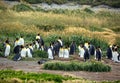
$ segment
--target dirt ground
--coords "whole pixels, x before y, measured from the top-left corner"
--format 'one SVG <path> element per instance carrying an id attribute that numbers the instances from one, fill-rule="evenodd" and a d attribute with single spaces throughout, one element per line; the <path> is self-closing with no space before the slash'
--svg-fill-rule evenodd
<path id="1" fill-rule="evenodd" d="M 0 70 L 2 69 L 6 69 L 21 70 L 26 72 L 30 72 L 45 73 L 59 74 L 62 75 L 68 75 L 80 78 L 83 78 L 91 80 L 100 81 L 107 80 L 111 81 L 116 80 L 120 80 L 120 63 L 115 63 L 112 61 L 105 59 L 104 61 L 105 63 L 110 65 L 112 67 L 112 71 L 110 72 L 93 72 L 77 71 L 69 72 L 63 71 L 47 70 L 43 70 L 40 64 L 39 66 L 37 63 L 37 61 L 16 61 L 18 62 L 10 60 L 6 58 L 1 58 L 0 56 Z"/>

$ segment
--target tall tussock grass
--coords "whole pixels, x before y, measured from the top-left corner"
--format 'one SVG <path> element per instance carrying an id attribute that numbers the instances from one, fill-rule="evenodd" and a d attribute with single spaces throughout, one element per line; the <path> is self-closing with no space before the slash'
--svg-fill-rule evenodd
<path id="1" fill-rule="evenodd" d="M 67 13 L 63 14 L 55 14 L 50 12 L 46 13 L 39 11 L 41 12 L 33 11 L 35 12 L 31 11 L 19 12 L 20 13 L 11 10 L 8 10 L 4 11 L 0 11 L 0 29 L 1 38 L 4 38 L 5 35 L 12 38 L 12 37 L 16 37 L 22 34 L 25 35 L 29 35 L 25 37 L 29 40 L 34 40 L 35 37 L 34 36 L 38 33 L 39 33 L 44 37 L 46 42 L 50 36 L 53 35 L 62 36 L 66 43 L 69 42 L 73 41 L 72 40 L 68 41 L 66 41 L 66 38 L 70 38 L 69 39 L 74 35 L 81 36 L 85 37 L 83 41 L 90 41 L 94 39 L 95 39 L 95 41 L 99 40 L 104 41 L 109 43 L 107 44 L 112 44 L 116 42 L 117 35 L 116 32 L 118 33 L 120 32 L 116 29 L 118 28 L 119 30 L 119 22 L 118 24 L 119 19 L 118 18 L 120 14 L 104 12 L 95 13 L 91 14 L 80 11 L 80 13 L 82 15 L 77 15 L 78 14 L 75 10 L 76 14 L 72 15 L 68 15 Z M 112 30 L 114 27 L 114 33 Z M 30 38 L 28 38 L 26 37 L 30 36 Z M 53 40 L 54 39 L 50 40 L 53 41 Z M 80 42 L 82 40 L 81 38 Z M 77 39 L 79 39 L 78 37 Z M 59 35 L 60 34 L 62 35 Z"/>
<path id="2" fill-rule="evenodd" d="M 7 5 L 1 0 L 0 3 L 0 10 L 6 10 L 7 9 Z"/>
<path id="3" fill-rule="evenodd" d="M 82 63 L 78 62 L 70 62 L 66 63 L 62 62 L 53 62 L 45 63 L 44 65 L 44 69 L 51 70 L 56 70 L 71 71 L 82 71 L 97 72 L 107 72 L 111 71 L 111 67 L 100 62 L 90 61 L 92 62 L 87 62 L 83 63 L 82 61 Z"/>

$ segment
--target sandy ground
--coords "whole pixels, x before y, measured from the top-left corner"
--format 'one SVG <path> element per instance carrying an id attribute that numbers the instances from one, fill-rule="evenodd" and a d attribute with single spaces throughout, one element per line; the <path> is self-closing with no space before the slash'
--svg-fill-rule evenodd
<path id="1" fill-rule="evenodd" d="M 107 80 L 111 81 L 116 80 L 120 80 L 120 63 L 115 63 L 109 60 L 104 59 L 106 60 L 103 61 L 107 64 L 111 65 L 112 69 L 112 71 L 110 72 L 91 72 L 79 71 L 75 71 L 69 72 L 63 71 L 47 70 L 42 69 L 42 65 L 38 65 L 37 62 L 38 61 L 16 61 L 18 62 L 10 60 L 6 58 L 1 58 L 0 56 L 0 70 L 2 69 L 6 69 L 21 70 L 27 72 L 47 73 L 57 74 L 64 75 L 68 75 L 80 78 L 83 78 L 91 80 L 100 81 Z"/>

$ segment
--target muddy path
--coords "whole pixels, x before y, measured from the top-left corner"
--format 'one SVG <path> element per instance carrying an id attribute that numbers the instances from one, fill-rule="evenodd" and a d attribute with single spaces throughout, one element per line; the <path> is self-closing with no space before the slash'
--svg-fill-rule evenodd
<path id="1" fill-rule="evenodd" d="M 63 71 L 47 70 L 42 69 L 42 65 L 38 65 L 37 62 L 38 61 L 16 61 L 18 62 L 10 60 L 6 58 L 1 58 L 0 56 L 0 70 L 3 69 L 10 69 L 17 70 L 21 70 L 25 72 L 30 72 L 45 73 L 57 74 L 64 75 L 68 75 L 80 78 L 83 78 L 91 80 L 100 81 L 107 80 L 111 81 L 116 80 L 120 80 L 120 63 L 115 63 L 109 60 L 105 59 L 104 61 L 105 63 L 110 65 L 112 67 L 112 71 L 110 72 L 91 72 L 79 71 L 69 72 Z"/>

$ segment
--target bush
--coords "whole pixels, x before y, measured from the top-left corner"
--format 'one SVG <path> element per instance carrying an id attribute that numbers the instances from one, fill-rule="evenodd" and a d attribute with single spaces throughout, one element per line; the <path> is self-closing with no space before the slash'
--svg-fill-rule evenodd
<path id="1" fill-rule="evenodd" d="M 48 56 L 47 52 L 38 50 L 36 50 L 33 55 L 33 57 L 37 57 L 44 58 L 48 58 Z"/>
<path id="2" fill-rule="evenodd" d="M 13 8 L 13 10 L 18 11 L 16 12 L 25 11 L 33 11 L 33 10 L 29 5 L 25 4 L 22 3 L 22 4 L 15 5 Z"/>
<path id="3" fill-rule="evenodd" d="M 72 71 L 82 71 L 97 72 L 107 72 L 111 71 L 111 67 L 100 62 L 90 61 L 92 62 L 87 62 L 83 63 L 82 61 L 82 63 L 78 62 L 70 62 L 66 63 L 62 62 L 53 62 L 45 63 L 44 65 L 44 69 L 51 70 L 57 70 Z"/>

